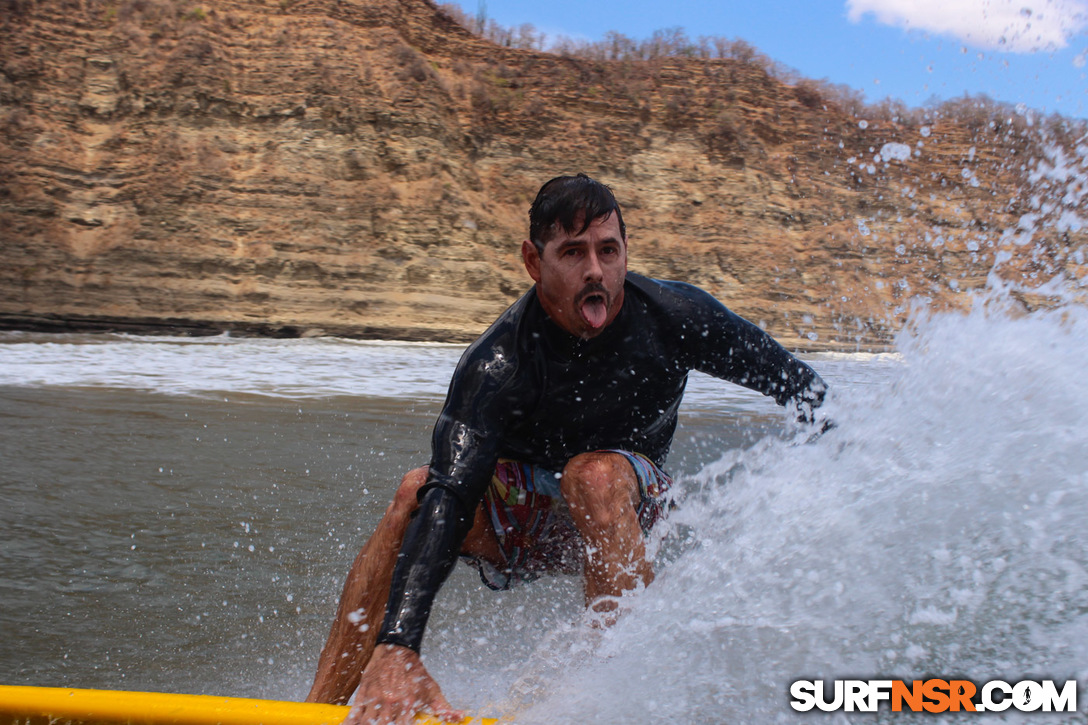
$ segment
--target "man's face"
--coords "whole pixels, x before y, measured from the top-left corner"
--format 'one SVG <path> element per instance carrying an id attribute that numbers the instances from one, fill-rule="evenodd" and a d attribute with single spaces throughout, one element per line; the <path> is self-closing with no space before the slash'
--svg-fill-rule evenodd
<path id="1" fill-rule="evenodd" d="M 529 240 L 522 244 L 523 259 L 528 273 L 536 283 L 538 296 L 545 311 L 554 322 L 571 334 L 588 339 L 600 334 L 617 316 L 622 306 L 627 265 L 626 240 L 621 234 L 616 213 L 596 218 L 585 231 L 579 234 L 571 234 L 561 229 L 554 229 L 541 254 Z M 584 220 L 578 216 L 573 227 L 580 228 Z"/>

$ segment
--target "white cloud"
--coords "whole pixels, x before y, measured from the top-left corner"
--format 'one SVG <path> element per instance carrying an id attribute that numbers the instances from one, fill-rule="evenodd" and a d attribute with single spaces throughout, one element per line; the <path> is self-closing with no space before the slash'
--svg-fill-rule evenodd
<path id="1" fill-rule="evenodd" d="M 1020 53 L 1054 50 L 1065 47 L 1070 39 L 1088 26 L 1088 0 L 846 0 L 848 16 L 853 23 L 870 14 L 880 23 L 955 37 L 973 47 Z"/>

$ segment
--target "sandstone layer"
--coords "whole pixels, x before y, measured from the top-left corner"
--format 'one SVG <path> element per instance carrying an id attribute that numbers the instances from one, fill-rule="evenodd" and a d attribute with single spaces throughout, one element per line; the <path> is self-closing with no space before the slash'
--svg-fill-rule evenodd
<path id="1" fill-rule="evenodd" d="M 854 117 L 807 86 L 784 84 L 749 62 L 671 58 L 642 62 L 595 62 L 498 47 L 469 34 L 426 0 L 228 0 L 202 5 L 180 0 L 7 0 L 0 22 L 0 326 L 13 328 L 255 333 L 462 341 L 472 338 L 530 285 L 517 256 L 530 201 L 544 179 L 582 170 L 612 185 L 625 209 L 633 270 L 699 284 L 794 349 L 878 349 L 888 344 L 919 294 L 936 307 L 961 307 L 985 281 L 999 251 L 1012 254 L 1001 273 L 1021 279 L 1046 279 L 1077 264 L 1067 250 L 1085 246 L 1080 226 L 1053 222 L 1066 212 L 1083 212 L 1084 196 L 1047 204 L 1039 130 L 1018 117 L 936 118 L 924 124 Z"/>

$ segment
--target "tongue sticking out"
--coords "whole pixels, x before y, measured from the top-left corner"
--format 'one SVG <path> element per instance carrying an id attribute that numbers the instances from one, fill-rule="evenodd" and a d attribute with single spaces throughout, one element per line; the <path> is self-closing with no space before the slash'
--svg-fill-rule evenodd
<path id="1" fill-rule="evenodd" d="M 582 317 L 589 326 L 594 329 L 598 329 L 604 326 L 607 318 L 607 307 L 603 298 L 595 295 L 586 299 L 581 303 L 580 310 Z"/>

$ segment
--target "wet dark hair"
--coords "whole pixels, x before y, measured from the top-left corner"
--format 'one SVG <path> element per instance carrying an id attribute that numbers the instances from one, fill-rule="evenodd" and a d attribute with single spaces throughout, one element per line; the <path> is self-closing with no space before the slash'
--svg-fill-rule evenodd
<path id="1" fill-rule="evenodd" d="M 556 223 L 567 233 L 581 234 L 597 219 L 615 212 L 622 237 L 626 239 L 626 231 L 620 208 L 610 188 L 582 173 L 575 176 L 561 176 L 551 179 L 542 186 L 529 210 L 530 227 L 529 238 L 541 253 L 554 230 Z M 584 211 L 584 218 L 580 229 L 575 230 L 576 217 Z"/>

